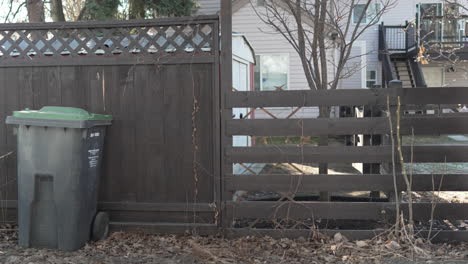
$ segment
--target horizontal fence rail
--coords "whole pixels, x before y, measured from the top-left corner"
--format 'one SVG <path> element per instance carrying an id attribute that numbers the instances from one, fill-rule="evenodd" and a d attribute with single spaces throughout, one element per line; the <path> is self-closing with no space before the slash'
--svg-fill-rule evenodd
<path id="1" fill-rule="evenodd" d="M 289 193 L 294 192 L 333 191 L 360 191 L 383 190 L 388 190 L 393 188 L 393 174 L 373 174 L 351 175 L 329 174 L 324 175 L 320 174 L 310 175 L 288 175 L 275 174 L 243 175 L 229 175 L 225 177 L 225 189 L 232 191 L 238 190 L 249 191 L 260 191 L 283 192 Z M 417 174 L 412 176 L 412 181 L 413 191 L 432 191 L 436 190 L 445 191 L 464 191 L 468 190 L 468 174 Z M 402 174 L 396 175 L 397 181 L 397 186 L 399 190 L 406 190 L 406 185 Z"/>
<path id="2" fill-rule="evenodd" d="M 330 135 L 377 134 L 384 134 L 390 132 L 390 125 L 387 117 L 375 117 L 371 118 L 341 118 L 305 119 L 244 119 L 230 120 L 226 121 L 227 133 L 231 135 L 270 136 L 301 136 L 305 135 L 310 136 Z M 468 112 L 465 116 L 454 116 L 441 117 L 437 116 L 431 117 L 402 117 L 401 122 L 401 129 L 400 133 L 403 135 L 410 135 L 414 132 L 415 135 L 454 134 L 468 134 Z"/>
<path id="3" fill-rule="evenodd" d="M 284 219 L 288 218 L 295 219 L 342 219 L 365 220 L 392 220 L 395 214 L 395 203 L 367 202 L 288 202 L 280 202 L 250 201 L 248 202 L 229 202 L 227 205 L 229 215 L 233 218 L 263 218 Z M 413 205 L 415 220 L 420 221 L 425 221 L 433 219 L 440 220 L 461 220 L 468 219 L 468 204 L 454 203 L 441 203 L 437 204 L 437 210 L 432 213 L 434 204 L 430 203 L 415 203 Z M 408 204 L 401 204 L 405 216 L 407 211 Z"/>
<path id="4" fill-rule="evenodd" d="M 287 163 L 291 162 L 296 163 L 312 163 L 316 162 L 323 163 L 383 163 L 392 161 L 392 150 L 391 146 L 324 146 L 310 147 L 306 146 L 302 147 L 298 146 L 257 146 L 253 147 L 227 147 L 225 153 L 228 160 L 234 163 Z M 468 146 L 402 146 L 403 155 L 406 162 L 412 161 L 420 163 L 449 162 L 468 162 Z M 398 160 L 397 153 L 395 150 L 395 156 Z"/>
<path id="5" fill-rule="evenodd" d="M 416 105 L 435 104 L 468 104 L 468 89 L 464 87 L 442 87 L 440 88 L 415 88 L 409 89 L 403 88 L 381 89 L 368 89 L 318 90 L 277 91 L 230 92 L 227 96 L 227 108 L 246 107 L 271 107 L 328 106 L 363 106 L 367 105 L 386 106 L 388 97 L 391 105 L 396 105 L 398 97 L 400 97 L 402 106 L 410 104 Z"/>

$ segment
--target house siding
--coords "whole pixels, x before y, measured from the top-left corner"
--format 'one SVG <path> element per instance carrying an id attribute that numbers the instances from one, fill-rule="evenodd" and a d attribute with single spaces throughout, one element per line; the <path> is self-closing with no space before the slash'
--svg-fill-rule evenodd
<path id="1" fill-rule="evenodd" d="M 217 13 L 220 9 L 220 0 L 196 0 L 198 7 L 194 12 L 195 15 L 212 15 Z"/>
<path id="2" fill-rule="evenodd" d="M 252 46 L 257 55 L 268 54 L 287 54 L 289 58 L 289 64 L 288 87 L 289 90 L 302 90 L 309 89 L 309 87 L 302 65 L 300 58 L 289 42 L 280 34 L 276 32 L 259 18 L 250 4 L 247 4 L 233 14 L 233 31 L 244 34 Z M 315 108 L 303 108 L 294 117 L 299 118 L 305 116 L 316 115 L 319 111 Z M 274 114 L 285 118 L 291 112 L 291 108 L 281 108 L 279 109 L 274 109 Z M 265 114 L 258 111 L 256 115 L 258 118 L 266 116 Z"/>

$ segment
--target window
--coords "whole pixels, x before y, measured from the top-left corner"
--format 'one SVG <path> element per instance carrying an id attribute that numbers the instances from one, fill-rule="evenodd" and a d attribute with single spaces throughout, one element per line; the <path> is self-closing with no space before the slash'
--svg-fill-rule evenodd
<path id="1" fill-rule="evenodd" d="M 367 71 L 366 86 L 368 88 L 376 88 L 377 81 L 376 76 L 376 71 L 374 70 L 369 70 L 371 71 Z"/>
<path id="2" fill-rule="evenodd" d="M 288 80 L 289 58 L 288 54 L 266 54 L 262 55 L 256 55 L 256 63 L 254 71 L 254 80 L 255 90 L 278 90 L 274 87 L 280 87 L 284 90 L 288 89 Z"/>
<path id="3" fill-rule="evenodd" d="M 377 22 L 378 21 L 373 21 L 377 16 L 381 8 L 380 3 L 372 3 L 368 6 L 367 10 L 365 10 L 366 4 L 355 4 L 354 8 L 353 9 L 353 21 L 354 23 L 358 23 L 360 19 L 364 12 L 365 12 L 365 14 L 362 19 L 360 23 L 365 24 L 373 22 Z"/>
<path id="4" fill-rule="evenodd" d="M 417 5 L 417 11 L 422 17 L 425 16 L 441 16 L 442 14 L 442 3 L 422 3 L 419 5 Z"/>
<path id="5" fill-rule="evenodd" d="M 257 6 L 264 6 L 265 4 L 265 0 L 257 0 Z"/>

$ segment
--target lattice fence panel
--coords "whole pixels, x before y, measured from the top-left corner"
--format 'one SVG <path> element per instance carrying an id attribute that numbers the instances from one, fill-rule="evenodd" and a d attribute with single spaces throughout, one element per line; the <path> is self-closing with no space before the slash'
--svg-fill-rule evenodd
<path id="1" fill-rule="evenodd" d="M 154 23 L 144 22 L 140 24 L 136 23 L 126 26 L 122 23 L 117 24 L 95 25 L 89 23 L 87 27 L 79 24 L 63 24 L 62 28 L 53 23 L 49 29 L 46 24 L 41 24 L 39 28 L 25 24 L 21 27 L 17 28 L 0 27 L 0 56 L 4 59 L 13 58 L 34 59 L 46 57 L 60 57 L 64 56 L 77 57 L 85 56 L 89 57 L 106 56 L 134 56 L 139 54 L 146 55 L 176 55 L 213 54 L 214 43 L 215 21 L 188 21 L 184 23 L 171 24 L 166 21 L 163 25 L 158 25 L 158 20 L 154 20 Z"/>

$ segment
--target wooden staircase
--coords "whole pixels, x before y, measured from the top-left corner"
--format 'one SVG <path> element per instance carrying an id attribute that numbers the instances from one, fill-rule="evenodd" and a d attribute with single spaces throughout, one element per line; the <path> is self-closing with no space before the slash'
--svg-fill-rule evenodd
<path id="1" fill-rule="evenodd" d="M 402 81 L 403 87 L 404 88 L 412 88 L 416 87 L 413 74 L 412 73 L 409 61 L 408 60 L 410 59 L 401 59 L 397 58 L 399 59 L 392 59 L 392 63 L 395 71 L 395 74 L 398 80 Z"/>
<path id="2" fill-rule="evenodd" d="M 416 36 L 413 28 L 407 23 L 405 25 L 395 26 L 386 26 L 382 23 L 379 27 L 379 59 L 382 64 L 382 83 L 383 87 L 388 87 L 389 82 L 393 80 L 401 80 L 404 88 L 427 87 L 422 69 L 421 63 L 415 60 L 419 50 L 416 41 Z M 391 42 L 387 42 L 387 37 L 391 38 Z M 403 32 L 403 37 L 401 36 Z"/>

